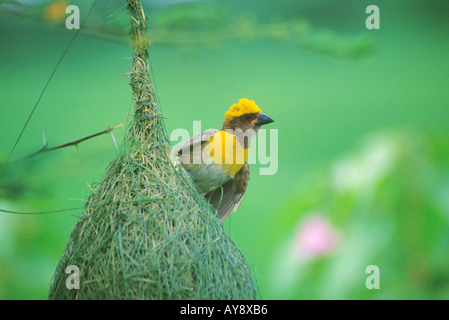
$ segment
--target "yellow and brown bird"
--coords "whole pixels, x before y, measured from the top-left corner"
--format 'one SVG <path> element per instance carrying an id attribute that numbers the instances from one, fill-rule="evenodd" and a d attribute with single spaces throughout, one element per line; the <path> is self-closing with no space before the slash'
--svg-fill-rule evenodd
<path id="1" fill-rule="evenodd" d="M 231 106 L 225 114 L 222 130 L 208 130 L 188 140 L 175 150 L 175 154 L 181 164 L 189 173 L 200 190 L 218 213 L 220 219 L 224 221 L 232 210 L 236 211 L 242 200 L 250 178 L 250 169 L 246 160 L 250 149 L 251 142 L 262 125 L 275 121 L 263 113 L 254 101 L 244 98 L 237 103 Z"/>

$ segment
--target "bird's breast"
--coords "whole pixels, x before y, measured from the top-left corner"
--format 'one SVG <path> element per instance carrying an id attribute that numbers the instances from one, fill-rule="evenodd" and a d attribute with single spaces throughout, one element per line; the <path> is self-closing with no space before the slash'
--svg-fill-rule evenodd
<path id="1" fill-rule="evenodd" d="M 244 148 L 239 142 L 234 134 L 224 131 L 218 131 L 204 146 L 203 154 L 210 159 L 211 162 L 216 166 L 222 167 L 226 175 L 234 176 L 242 168 L 248 156 L 249 148 Z"/>
<path id="2" fill-rule="evenodd" d="M 184 154 L 179 158 L 180 162 L 189 173 L 196 184 L 203 193 L 206 194 L 216 189 L 233 178 L 242 168 L 246 160 L 250 148 L 243 148 L 234 134 L 223 131 L 218 131 L 209 141 L 202 144 L 200 148 L 194 148 L 188 154 Z"/>

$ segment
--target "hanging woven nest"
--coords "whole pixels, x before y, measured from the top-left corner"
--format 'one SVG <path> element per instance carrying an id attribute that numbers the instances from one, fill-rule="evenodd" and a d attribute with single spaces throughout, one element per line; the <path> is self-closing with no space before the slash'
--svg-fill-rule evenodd
<path id="1" fill-rule="evenodd" d="M 128 0 L 128 9 L 132 17 L 131 37 L 134 53 L 130 84 L 136 100 L 135 113 L 120 152 L 110 164 L 101 182 L 93 191 L 66 245 L 56 268 L 49 294 L 49 299 L 258 299 L 257 285 L 247 262 L 232 240 L 228 237 L 210 205 L 198 191 L 190 178 L 183 168 L 175 165 L 172 160 L 169 145 L 148 72 L 148 42 L 144 12 L 139 0 Z M 79 269 L 79 289 L 69 289 L 66 283 L 68 276 L 65 269 L 72 265 Z"/>

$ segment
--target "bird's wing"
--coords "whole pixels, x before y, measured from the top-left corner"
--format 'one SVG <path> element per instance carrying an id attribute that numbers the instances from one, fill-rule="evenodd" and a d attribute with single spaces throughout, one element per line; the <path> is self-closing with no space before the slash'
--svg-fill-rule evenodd
<path id="1" fill-rule="evenodd" d="M 224 184 L 223 185 L 207 195 L 206 197 L 214 208 L 218 211 L 218 216 L 223 222 L 232 211 L 236 211 L 240 205 L 247 187 L 250 177 L 250 171 L 249 166 L 246 161 L 241 169 L 234 177 L 234 178 Z"/>
<path id="2" fill-rule="evenodd" d="M 179 147 L 174 150 L 174 154 L 178 156 L 180 156 L 183 154 L 187 154 L 191 152 L 194 150 L 194 146 L 198 144 L 202 144 L 204 142 L 209 141 L 211 137 L 215 135 L 215 133 L 219 131 L 218 130 L 212 129 L 211 130 L 207 130 L 204 132 L 200 134 L 193 137 L 185 142 Z"/>

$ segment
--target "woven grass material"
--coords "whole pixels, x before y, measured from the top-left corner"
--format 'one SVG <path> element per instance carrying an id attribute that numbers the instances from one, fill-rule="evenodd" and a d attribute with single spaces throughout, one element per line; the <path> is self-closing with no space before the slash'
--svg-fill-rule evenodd
<path id="1" fill-rule="evenodd" d="M 128 8 L 132 16 L 132 27 L 131 36 L 134 52 L 131 86 L 135 95 L 136 107 L 134 118 L 130 126 L 120 153 L 110 164 L 103 179 L 90 195 L 84 211 L 70 236 L 56 269 L 49 293 L 51 299 L 258 299 L 257 285 L 247 262 L 232 240 L 228 237 L 211 207 L 199 193 L 187 173 L 172 163 L 168 141 L 152 88 L 148 70 L 148 43 L 143 10 L 139 0 L 128 0 Z M 76 265 L 80 272 L 80 289 L 68 289 L 65 282 L 69 275 L 65 271 L 69 265 Z"/>

